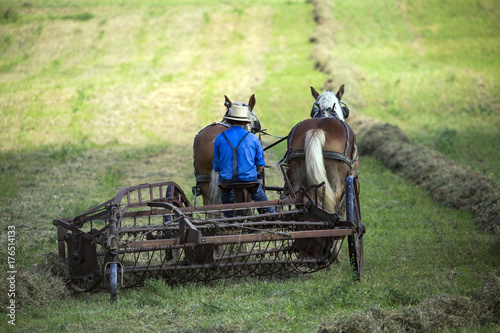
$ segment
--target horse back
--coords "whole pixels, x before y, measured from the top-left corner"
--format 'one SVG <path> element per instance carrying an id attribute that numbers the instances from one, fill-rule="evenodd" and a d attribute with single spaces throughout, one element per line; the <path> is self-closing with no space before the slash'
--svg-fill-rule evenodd
<path id="1" fill-rule="evenodd" d="M 347 146 L 348 149 L 346 155 L 350 158 L 354 158 L 352 157 L 355 141 L 355 135 L 350 126 L 335 118 L 311 118 L 303 121 L 295 126 L 289 134 L 288 145 L 290 151 L 304 151 L 305 138 L 308 132 L 314 130 L 322 130 L 325 134 L 325 144 L 322 150 L 334 152 L 344 153 Z"/>
<path id="2" fill-rule="evenodd" d="M 227 127 L 218 123 L 213 124 L 209 125 L 200 131 L 196 136 L 194 140 L 193 146 L 193 150 L 194 168 L 196 174 L 205 175 L 209 175 L 212 169 L 212 163 L 214 156 L 214 142 L 216 137 L 221 133 L 229 127 Z"/>

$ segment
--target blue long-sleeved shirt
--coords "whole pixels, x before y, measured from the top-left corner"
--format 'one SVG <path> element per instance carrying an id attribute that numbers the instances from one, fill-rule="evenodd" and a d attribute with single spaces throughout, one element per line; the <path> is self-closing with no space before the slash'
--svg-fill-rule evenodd
<path id="1" fill-rule="evenodd" d="M 241 143 L 238 149 L 238 181 L 250 181 L 257 178 L 257 172 L 256 168 L 265 165 L 264 155 L 262 146 L 258 138 L 250 132 Z M 219 172 L 220 177 L 224 180 L 233 180 L 233 159 L 232 150 L 221 132 L 216 138 L 214 145 L 214 154 L 213 167 L 214 171 Z M 243 128 L 239 126 L 233 126 L 224 132 L 233 146 L 236 147 L 241 138 L 248 132 Z"/>

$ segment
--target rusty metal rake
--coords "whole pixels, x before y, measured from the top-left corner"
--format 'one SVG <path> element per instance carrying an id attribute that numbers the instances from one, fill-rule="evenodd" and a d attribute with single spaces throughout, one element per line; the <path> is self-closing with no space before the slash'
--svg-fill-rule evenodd
<path id="1" fill-rule="evenodd" d="M 353 179 L 347 179 L 347 220 L 321 209 L 316 198 L 312 198 L 308 193 L 310 189 L 301 189 L 290 198 L 268 201 L 192 207 L 179 185 L 171 181 L 152 184 L 144 184 L 121 189 L 115 197 L 76 217 L 52 220 L 58 230 L 59 261 L 68 268 L 73 289 L 80 291 L 88 291 L 103 287 L 109 281 L 112 300 L 116 299 L 117 289 L 142 285 L 148 278 L 161 278 L 170 284 L 238 277 L 301 274 L 313 273 L 329 266 L 338 256 L 333 243 L 348 237 L 350 258 L 360 279 L 363 275 L 363 257 L 362 236 L 365 231 L 360 219 L 358 198 Z M 258 214 L 258 209 L 274 206 L 275 212 Z M 236 217 L 224 217 L 223 213 L 229 211 L 236 212 Z M 313 186 L 317 191 L 322 186 Z"/>

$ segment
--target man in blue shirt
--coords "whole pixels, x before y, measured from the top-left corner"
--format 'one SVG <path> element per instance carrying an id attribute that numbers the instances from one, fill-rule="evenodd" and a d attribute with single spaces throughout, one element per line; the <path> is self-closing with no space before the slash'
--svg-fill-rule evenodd
<path id="1" fill-rule="evenodd" d="M 255 135 L 247 131 L 245 127 L 250 121 L 248 117 L 248 107 L 233 104 L 231 114 L 223 118 L 232 126 L 217 136 L 214 145 L 214 151 L 213 170 L 219 173 L 219 183 L 236 182 L 258 182 L 257 177 L 258 173 L 264 168 L 265 164 L 263 149 L 259 140 Z M 247 189 L 254 201 L 268 201 L 267 197 L 261 185 L 259 183 L 258 186 Z M 223 204 L 230 203 L 234 203 L 234 190 L 228 191 L 221 189 L 221 200 Z M 266 208 L 264 211 L 273 212 L 273 208 Z M 233 214 L 224 214 L 227 216 Z"/>

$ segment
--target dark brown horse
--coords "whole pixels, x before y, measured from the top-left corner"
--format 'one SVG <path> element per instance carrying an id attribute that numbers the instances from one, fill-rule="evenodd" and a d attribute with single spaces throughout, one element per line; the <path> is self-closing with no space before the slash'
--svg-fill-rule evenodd
<path id="1" fill-rule="evenodd" d="M 204 205 L 220 204 L 220 191 L 218 187 L 218 174 L 213 171 L 212 163 L 214 158 L 214 141 L 218 134 L 228 129 L 230 125 L 224 119 L 220 122 L 210 124 L 200 131 L 195 137 L 193 147 L 194 171 L 196 179 L 196 185 L 195 189 L 201 192 Z M 257 133 L 261 128 L 259 120 L 253 111 L 256 103 L 255 95 L 251 95 L 248 104 L 240 102 L 232 102 L 226 95 L 224 104 L 227 109 L 224 116 L 230 116 L 232 109 L 232 105 L 248 106 L 249 118 L 252 120 L 247 129 L 253 133 Z"/>
<path id="2" fill-rule="evenodd" d="M 311 113 L 315 118 L 305 120 L 297 124 L 290 132 L 288 138 L 288 155 L 287 160 L 289 167 L 287 175 L 295 192 L 302 186 L 306 187 L 310 185 L 325 183 L 325 195 L 323 199 L 321 189 L 318 193 L 324 209 L 332 213 L 344 214 L 344 208 L 340 207 L 345 187 L 346 178 L 350 175 L 357 175 L 359 162 L 355 136 L 350 126 L 345 123 L 344 119 L 348 114 L 347 107 L 340 101 L 344 92 L 343 84 L 336 94 L 328 91 L 318 94 L 315 89 L 311 87 L 312 94 L 315 99 Z M 338 251 L 341 244 L 332 246 Z"/>

